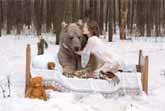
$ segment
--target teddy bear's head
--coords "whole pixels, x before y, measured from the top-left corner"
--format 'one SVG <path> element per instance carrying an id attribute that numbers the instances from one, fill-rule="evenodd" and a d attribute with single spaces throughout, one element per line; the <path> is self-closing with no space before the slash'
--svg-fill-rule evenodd
<path id="1" fill-rule="evenodd" d="M 43 86 L 42 81 L 43 81 L 42 77 L 38 76 L 33 78 L 32 77 L 31 83 L 32 87 L 39 87 Z"/>

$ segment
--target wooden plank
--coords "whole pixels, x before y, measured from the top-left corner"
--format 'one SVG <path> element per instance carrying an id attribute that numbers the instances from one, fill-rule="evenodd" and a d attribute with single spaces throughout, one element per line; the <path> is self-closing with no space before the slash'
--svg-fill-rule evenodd
<path id="1" fill-rule="evenodd" d="M 136 65 L 137 71 L 138 72 L 139 72 L 143 75 L 141 75 L 142 89 L 147 95 L 148 93 L 148 56 L 143 56 L 143 53 L 141 49 L 139 52 L 139 54 L 138 65 Z"/>
<path id="2" fill-rule="evenodd" d="M 148 93 L 148 56 L 147 56 L 143 59 L 145 59 L 144 62 L 145 60 L 144 65 L 143 78 L 143 90 L 147 95 Z"/>

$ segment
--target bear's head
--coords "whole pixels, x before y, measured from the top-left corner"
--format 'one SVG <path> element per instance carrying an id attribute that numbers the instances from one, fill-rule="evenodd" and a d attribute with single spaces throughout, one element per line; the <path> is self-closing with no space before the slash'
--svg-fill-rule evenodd
<path id="1" fill-rule="evenodd" d="M 63 46 L 68 49 L 72 52 L 76 52 L 80 50 L 81 48 L 81 43 L 80 39 L 82 36 L 82 29 L 81 31 L 80 26 L 75 23 L 70 23 L 70 24 L 63 26 L 63 27 L 60 38 L 61 39 L 60 42 L 62 45 Z"/>

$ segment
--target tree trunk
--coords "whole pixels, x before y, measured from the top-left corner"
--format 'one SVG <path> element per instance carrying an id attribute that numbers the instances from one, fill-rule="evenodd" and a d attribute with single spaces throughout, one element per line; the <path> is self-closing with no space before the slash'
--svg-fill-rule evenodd
<path id="1" fill-rule="evenodd" d="M 58 1 L 54 2 L 55 4 L 54 8 L 55 6 L 54 10 L 55 8 L 54 12 L 55 10 L 54 21 L 55 24 L 54 25 L 56 36 L 56 44 L 59 44 L 60 40 L 60 36 L 59 38 L 61 29 L 61 24 L 63 19 L 64 13 L 64 6 L 65 0 L 56 0 Z"/>
<path id="2" fill-rule="evenodd" d="M 51 30 L 52 16 L 53 13 L 51 5 L 51 0 L 47 0 L 46 7 L 47 10 L 46 15 L 46 32 L 49 32 Z"/>
<path id="3" fill-rule="evenodd" d="M 116 0 L 113 0 L 113 30 L 116 35 Z"/>
<path id="4" fill-rule="evenodd" d="M 109 35 L 108 40 L 110 42 L 112 42 L 113 38 L 113 24 L 112 26 L 113 18 L 112 20 L 113 16 L 113 13 L 112 15 L 113 11 L 112 8 L 113 10 L 112 4 L 112 0 L 111 1 L 109 0 L 108 3 L 108 20 L 109 18 L 108 25 L 108 37 Z"/>
<path id="5" fill-rule="evenodd" d="M 1 30 L 3 26 L 2 23 L 3 25 L 3 16 L 2 5 L 2 1 L 0 1 L 0 38 L 2 36 L 1 31 Z"/>
<path id="6" fill-rule="evenodd" d="M 18 34 L 20 34 L 23 27 L 23 20 L 22 19 L 23 15 L 22 10 L 19 9 L 22 9 L 22 1 L 16 1 L 16 12 L 14 13 L 17 13 L 16 22 L 17 35 Z"/>
<path id="7" fill-rule="evenodd" d="M 120 38 L 121 40 L 125 40 L 126 38 L 126 28 L 127 20 L 127 16 L 128 8 L 127 10 L 128 6 L 127 8 L 128 4 L 128 0 L 120 0 L 120 27 L 119 25 L 120 29 Z"/>
<path id="8" fill-rule="evenodd" d="M 23 6 L 23 16 L 24 14 L 23 18 L 24 20 L 23 21 L 26 26 L 30 27 L 31 23 L 31 16 L 32 18 L 31 11 L 32 13 L 31 8 L 31 0 L 24 0 L 23 3 L 24 1 Z"/>
<path id="9" fill-rule="evenodd" d="M 130 18 L 130 32 L 132 35 L 133 30 L 134 18 L 134 11 L 135 13 L 134 8 L 134 2 L 135 4 L 134 0 L 132 0 L 131 6 L 132 4 L 131 9 L 131 13 L 132 11 Z"/>
<path id="10" fill-rule="evenodd" d="M 105 20 L 105 30 L 107 33 L 108 29 L 108 16 L 109 10 L 108 12 L 109 8 L 108 7 L 110 6 L 107 5 L 109 0 L 106 0 L 106 4 L 105 15 L 106 13 L 105 17 L 106 15 Z"/>
<path id="11" fill-rule="evenodd" d="M 165 34 L 165 0 L 163 0 L 163 10 L 162 8 L 163 12 L 163 19 L 162 23 L 164 23 L 162 25 L 164 26 L 162 26 L 164 30 L 163 31 L 164 36 Z"/>
<path id="12" fill-rule="evenodd" d="M 147 36 L 151 36 L 151 23 L 150 25 L 151 17 L 151 12 L 149 11 L 151 8 L 151 4 L 150 0 L 148 0 L 147 5 L 146 3 L 147 8 L 146 19 L 146 28 Z"/>

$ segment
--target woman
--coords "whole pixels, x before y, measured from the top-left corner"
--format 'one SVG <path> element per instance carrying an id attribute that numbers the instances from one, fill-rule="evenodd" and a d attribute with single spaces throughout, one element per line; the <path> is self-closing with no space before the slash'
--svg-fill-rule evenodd
<path id="1" fill-rule="evenodd" d="M 93 21 L 88 21 L 90 22 L 85 23 L 83 29 L 83 34 L 87 35 L 88 39 L 87 43 L 82 52 L 77 52 L 80 56 L 81 54 L 81 64 L 84 69 L 87 65 L 89 61 L 91 53 L 92 54 L 96 57 L 96 59 L 98 64 L 98 68 L 94 71 L 95 73 L 95 77 L 99 76 L 100 73 L 105 74 L 110 74 L 112 78 L 113 77 L 114 77 L 116 72 L 121 68 L 120 60 L 118 56 L 111 50 L 110 49 L 110 48 L 106 46 L 104 42 L 103 42 L 98 38 L 99 34 L 99 28 L 97 22 Z"/>

